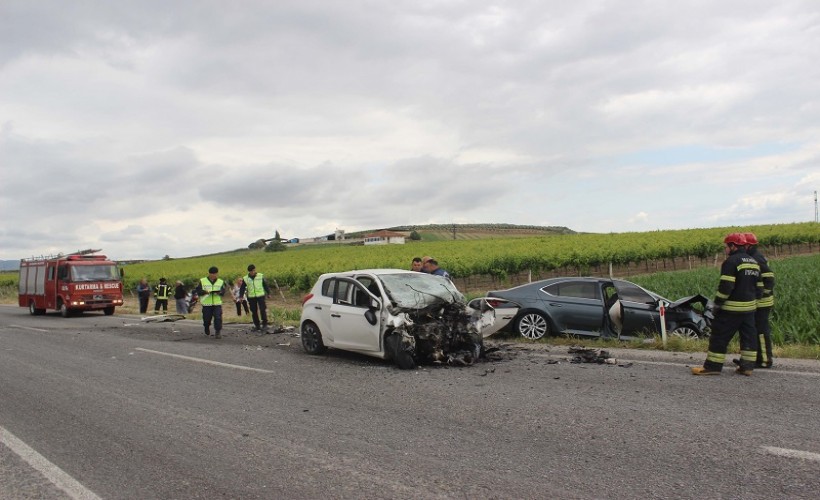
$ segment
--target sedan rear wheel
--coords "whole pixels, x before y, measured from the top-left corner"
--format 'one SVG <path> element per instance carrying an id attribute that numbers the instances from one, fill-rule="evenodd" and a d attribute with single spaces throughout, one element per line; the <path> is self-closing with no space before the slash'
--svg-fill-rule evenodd
<path id="1" fill-rule="evenodd" d="M 537 312 L 527 312 L 518 318 L 515 329 L 519 333 L 524 337 L 533 340 L 539 339 L 549 334 L 549 323 L 546 316 Z"/>

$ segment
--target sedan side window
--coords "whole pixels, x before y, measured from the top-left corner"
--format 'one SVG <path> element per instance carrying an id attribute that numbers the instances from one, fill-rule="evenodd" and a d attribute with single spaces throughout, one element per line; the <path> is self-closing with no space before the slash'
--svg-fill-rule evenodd
<path id="1" fill-rule="evenodd" d="M 543 290 L 548 293 L 555 296 L 601 300 L 595 283 L 591 282 L 586 282 L 564 281 L 547 286 Z"/>
<path id="2" fill-rule="evenodd" d="M 621 281 L 616 284 L 619 297 L 623 300 L 639 303 L 647 304 L 651 304 L 655 302 L 655 299 L 644 290 L 630 283 Z"/>

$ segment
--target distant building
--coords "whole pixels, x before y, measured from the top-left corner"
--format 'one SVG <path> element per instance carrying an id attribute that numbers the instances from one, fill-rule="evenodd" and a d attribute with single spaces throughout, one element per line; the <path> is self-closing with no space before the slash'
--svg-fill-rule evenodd
<path id="1" fill-rule="evenodd" d="M 404 234 L 385 230 L 382 230 L 374 233 L 366 234 L 364 238 L 364 244 L 367 245 L 392 244 L 405 244 L 405 238 Z"/>

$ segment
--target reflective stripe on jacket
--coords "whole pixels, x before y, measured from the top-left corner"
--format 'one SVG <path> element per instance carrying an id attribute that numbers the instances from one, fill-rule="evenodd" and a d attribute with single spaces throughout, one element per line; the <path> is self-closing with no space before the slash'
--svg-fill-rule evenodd
<path id="1" fill-rule="evenodd" d="M 760 267 L 756 260 L 740 249 L 730 254 L 721 267 L 721 274 L 718 289 L 714 301 L 723 311 L 738 313 L 755 312 L 759 296 L 758 283 L 761 279 Z"/>
<path id="2" fill-rule="evenodd" d="M 757 284 L 760 292 L 757 302 L 757 308 L 769 307 L 773 307 L 774 303 L 774 298 L 773 291 L 775 283 L 775 277 L 774 273 L 769 267 L 767 259 L 760 253 L 755 248 L 751 248 L 748 253 L 756 260 L 760 267 L 761 275 L 761 281 Z"/>
<path id="3" fill-rule="evenodd" d="M 166 284 L 160 284 L 155 287 L 156 298 L 161 299 L 168 299 L 170 290 L 170 286 Z"/>

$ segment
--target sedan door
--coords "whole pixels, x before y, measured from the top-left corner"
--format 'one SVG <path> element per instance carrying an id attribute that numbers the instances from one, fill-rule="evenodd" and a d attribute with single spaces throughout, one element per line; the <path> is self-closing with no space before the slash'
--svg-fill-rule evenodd
<path id="1" fill-rule="evenodd" d="M 346 283 L 347 287 L 339 286 L 339 290 L 345 289 L 344 295 L 336 296 L 330 310 L 330 322 L 331 337 L 335 347 L 343 349 L 362 351 L 381 351 L 381 315 L 378 309 L 367 315 L 371 308 L 371 304 L 378 304 L 379 308 L 382 307 L 382 301 L 374 298 L 361 283 L 353 279 L 347 278 L 338 278 L 339 283 Z M 368 319 L 368 315 L 371 319 L 376 318 L 373 325 Z"/>
<path id="2" fill-rule="evenodd" d="M 546 286 L 541 291 L 541 297 L 544 302 L 544 308 L 551 318 L 559 332 L 584 335 L 602 335 L 604 328 L 604 305 L 597 282 L 584 280 L 575 280 L 569 279 Z"/>
<path id="3" fill-rule="evenodd" d="M 654 297 L 641 288 L 634 284 L 623 280 L 615 280 L 614 285 L 617 289 L 623 312 L 621 337 L 630 337 L 655 333 L 660 331 L 660 318 L 657 301 Z"/>

